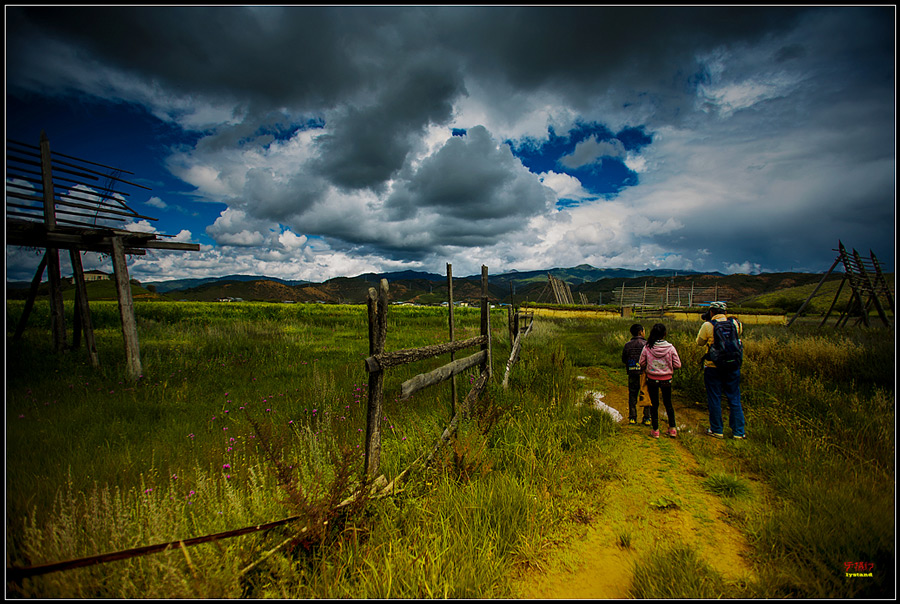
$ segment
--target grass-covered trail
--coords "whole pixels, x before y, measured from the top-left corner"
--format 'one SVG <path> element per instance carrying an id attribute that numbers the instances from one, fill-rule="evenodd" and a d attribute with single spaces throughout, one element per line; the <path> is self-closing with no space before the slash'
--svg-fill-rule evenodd
<path id="1" fill-rule="evenodd" d="M 709 476 L 686 444 L 719 450 L 726 456 L 725 448 L 745 444 L 735 441 L 718 441 L 702 435 L 707 425 L 706 410 L 674 393 L 674 407 L 680 435 L 672 440 L 661 430 L 660 440 L 650 438 L 648 426 L 627 424 L 627 389 L 608 379 L 606 368 L 580 368 L 586 390 L 601 393 L 603 403 L 617 410 L 623 417 L 620 433 L 610 438 L 603 452 L 615 469 L 614 476 L 596 496 L 602 504 L 601 515 L 584 519 L 583 530 L 554 551 L 543 570 L 532 569 L 524 575 L 519 586 L 523 598 L 562 599 L 625 598 L 634 596 L 633 586 L 640 591 L 642 582 L 665 582 L 670 576 L 681 585 L 705 582 L 708 577 L 701 569 L 706 563 L 728 583 L 710 587 L 723 590 L 720 596 L 731 597 L 752 577 L 753 570 L 748 557 L 750 549 L 743 535 L 733 524 L 731 509 L 708 485 Z M 761 498 L 762 484 L 749 481 L 749 500 Z M 653 564 L 661 564 L 660 572 L 653 572 Z M 666 412 L 660 408 L 662 426 Z M 689 548 L 678 551 L 682 543 Z"/>

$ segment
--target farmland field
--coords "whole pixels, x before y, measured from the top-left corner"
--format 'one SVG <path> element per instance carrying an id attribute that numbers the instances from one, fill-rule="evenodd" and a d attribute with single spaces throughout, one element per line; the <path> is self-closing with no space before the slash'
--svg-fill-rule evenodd
<path id="1" fill-rule="evenodd" d="M 52 353 L 47 306 L 38 303 L 21 342 L 11 340 L 23 303 L 7 301 L 7 565 L 30 566 L 191 538 L 297 516 L 304 520 L 267 531 L 131 559 L 42 575 L 7 584 L 10 597 L 522 597 L 521 574 L 543 571 L 583 527 L 609 524 L 612 512 L 599 494 L 610 488 L 625 493 L 622 469 L 629 461 L 614 454 L 627 427 L 584 402 L 586 383 L 619 393 L 624 383 L 619 357 L 630 320 L 539 317 L 505 391 L 500 385 L 510 348 L 505 311 L 492 312 L 494 380 L 433 466 L 412 477 L 400 493 L 337 513 L 332 505 L 350 495 L 361 474 L 366 420 L 368 329 L 364 306 L 135 302 L 143 373 L 135 383 L 124 378 L 124 355 L 116 303 L 91 303 L 102 368 L 92 369 L 83 349 Z M 765 497 L 723 500 L 749 549 L 755 579 L 742 583 L 708 568 L 726 597 L 884 597 L 893 592 L 894 348 L 890 331 L 874 329 L 835 330 L 761 325 L 747 330 L 743 390 L 751 440 L 710 449 L 691 424 L 673 446 L 700 465 L 685 480 L 732 477 L 728 493 L 743 493 L 742 484 L 759 482 Z M 399 383 L 448 361 L 439 358 L 387 371 L 381 469 L 391 479 L 430 450 L 451 416 L 449 385 L 439 385 L 400 402 Z M 386 350 L 447 342 L 447 311 L 438 308 L 390 307 Z M 703 398 L 694 321 L 672 321 L 669 336 L 686 363 L 676 379 L 676 404 L 686 407 Z M 456 340 L 479 334 L 478 311 L 461 309 L 456 314 Z M 679 595 L 628 588 L 637 597 L 707 597 L 687 578 L 673 587 Z M 874 567 L 873 578 L 847 579 L 845 562 Z M 641 552 L 633 573 L 653 572 L 653 551 Z M 457 377 L 461 399 L 475 374 Z"/>

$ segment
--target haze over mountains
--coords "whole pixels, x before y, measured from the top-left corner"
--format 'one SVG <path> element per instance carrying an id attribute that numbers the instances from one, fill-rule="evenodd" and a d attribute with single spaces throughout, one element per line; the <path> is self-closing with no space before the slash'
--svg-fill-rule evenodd
<path id="1" fill-rule="evenodd" d="M 609 268 L 601 269 L 585 264 L 576 267 L 529 271 L 512 271 L 496 275 L 488 273 L 489 283 L 498 285 L 512 283 L 518 285 L 537 281 L 546 282 L 548 273 L 573 285 L 610 278 L 662 277 L 692 274 L 702 274 L 694 272 L 677 272 L 670 269 L 647 269 L 640 271 L 631 269 Z M 308 285 L 313 282 L 300 280 L 288 280 L 272 277 L 244 275 L 230 275 L 219 277 L 143 282 L 144 286 L 154 285 L 158 292 L 162 293 L 199 287 L 211 283 L 232 281 L 243 282 L 266 280 L 290 286 Z M 327 283 L 336 279 L 361 279 L 374 284 L 384 277 L 390 283 L 398 281 L 420 280 L 444 283 L 447 275 L 409 270 L 385 273 L 366 273 L 351 277 L 340 277 L 323 282 Z M 454 275 L 454 279 L 473 280 L 481 280 L 481 274 L 465 276 Z M 709 273 L 717 276 L 721 273 Z"/>
<path id="2" fill-rule="evenodd" d="M 615 268 L 601 269 L 585 264 L 573 267 L 531 271 L 512 271 L 489 276 L 488 295 L 492 303 L 555 302 L 548 280 L 548 274 L 568 283 L 576 302 L 586 299 L 589 304 L 607 304 L 615 301 L 621 288 L 670 288 L 674 295 L 684 295 L 695 288 L 714 288 L 719 299 L 735 303 L 778 290 L 818 283 L 823 275 L 811 273 L 765 273 L 757 275 L 686 272 L 654 269 L 638 270 Z M 415 271 L 401 271 L 380 274 L 367 273 L 351 277 L 338 277 L 319 283 L 262 276 L 244 275 L 134 283 L 133 290 L 136 299 L 207 301 L 227 300 L 364 304 L 369 290 L 383 278 L 389 280 L 391 302 L 407 302 L 415 304 L 440 304 L 447 301 L 446 275 Z M 481 295 L 481 274 L 454 277 L 454 301 L 477 303 Z M 90 300 L 116 300 L 115 289 L 109 281 L 88 282 Z M 27 298 L 30 282 L 7 282 L 7 299 Z M 39 288 L 39 296 L 46 295 L 47 283 Z M 843 276 L 836 272 L 828 280 L 839 280 Z M 70 287 L 64 278 L 64 288 Z"/>

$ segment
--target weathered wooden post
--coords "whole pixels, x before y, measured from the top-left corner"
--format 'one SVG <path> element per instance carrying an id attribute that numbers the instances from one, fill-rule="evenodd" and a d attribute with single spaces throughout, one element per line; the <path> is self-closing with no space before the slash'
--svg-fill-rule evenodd
<path id="1" fill-rule="evenodd" d="M 62 298 L 59 255 L 57 248 L 48 246 L 46 256 L 50 298 L 51 325 L 54 348 L 58 353 L 66 348 L 66 337 L 64 307 Z M 42 130 L 40 144 L 44 220 L 47 231 L 51 232 L 56 230 L 55 204 L 55 198 L 51 166 L 52 159 L 47 134 Z"/>
<path id="2" fill-rule="evenodd" d="M 76 249 L 71 249 L 70 254 L 76 290 L 75 332 L 73 336 L 73 347 L 77 348 L 79 344 L 78 329 L 83 328 L 86 345 L 92 366 L 96 368 L 100 366 L 99 356 L 97 351 L 90 310 L 80 251 Z"/>
<path id="3" fill-rule="evenodd" d="M 490 308 L 488 294 L 488 267 L 482 264 L 482 285 L 481 308 L 481 335 L 486 337 L 487 341 L 481 346 L 481 350 L 486 351 L 486 355 L 483 372 L 487 374 L 488 381 L 492 376 L 492 360 L 491 343 L 490 320 Z"/>
<path id="4" fill-rule="evenodd" d="M 132 294 L 124 250 L 124 243 L 122 237 L 115 236 L 111 238 L 112 248 L 112 260 L 117 291 L 119 312 L 122 325 L 126 359 L 126 376 L 132 380 L 137 380 L 141 374 L 141 365 L 139 345 Z"/>
<path id="5" fill-rule="evenodd" d="M 449 341 L 454 342 L 454 302 L 452 276 L 452 265 L 447 263 L 448 304 L 449 312 Z M 456 415 L 457 388 L 455 376 L 451 380 L 451 418 Z M 451 351 L 450 356 L 451 362 L 455 360 L 455 354 Z"/>
<path id="6" fill-rule="evenodd" d="M 23 313 L 19 320 L 13 339 L 18 340 L 22 337 L 29 316 L 33 307 L 41 281 L 48 262 L 49 250 L 44 254 L 33 279 L 30 286 L 29 295 L 24 306 Z"/>
<path id="7" fill-rule="evenodd" d="M 877 292 L 871 280 L 859 254 L 856 249 L 853 249 L 853 256 L 858 268 L 858 273 L 863 281 L 863 285 L 870 294 L 869 299 L 863 309 L 863 315 L 866 326 L 869 326 L 868 317 L 869 302 L 874 303 L 877 312 L 886 327 L 890 327 L 885 311 L 877 295 Z"/>
<path id="8" fill-rule="evenodd" d="M 383 391 L 384 369 L 380 367 L 375 371 L 369 371 L 367 425 L 365 452 L 365 475 L 367 479 L 373 479 L 378 473 L 380 462 L 381 438 L 380 430 L 383 404 Z M 381 279 L 378 293 L 374 288 L 369 288 L 367 301 L 369 324 L 369 351 L 371 356 L 383 353 L 386 337 L 386 313 L 388 302 L 388 283 L 387 279 Z"/>

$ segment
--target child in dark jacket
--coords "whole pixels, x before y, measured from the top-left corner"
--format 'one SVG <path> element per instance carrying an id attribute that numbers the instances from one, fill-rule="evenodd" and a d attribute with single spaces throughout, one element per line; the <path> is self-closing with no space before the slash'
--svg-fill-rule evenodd
<path id="1" fill-rule="evenodd" d="M 646 344 L 644 336 L 644 328 L 639 324 L 635 324 L 630 327 L 631 340 L 625 344 L 622 354 L 622 362 L 625 364 L 628 378 L 628 386 L 629 424 L 636 424 L 637 418 L 637 406 L 643 394 L 645 404 L 647 400 L 645 375 L 639 363 L 642 350 Z M 650 412 L 650 407 L 644 404 L 642 424 L 651 425 Z"/>
<path id="2" fill-rule="evenodd" d="M 645 370 L 647 377 L 647 387 L 651 404 L 651 418 L 652 426 L 651 437 L 659 439 L 658 418 L 659 396 L 661 392 L 668 419 L 669 426 L 668 435 L 673 438 L 677 436 L 675 417 L 671 399 L 671 382 L 675 369 L 681 368 L 681 360 L 674 346 L 664 339 L 667 332 L 666 327 L 659 322 L 652 327 L 647 343 L 642 351 L 639 361 L 641 368 Z"/>

